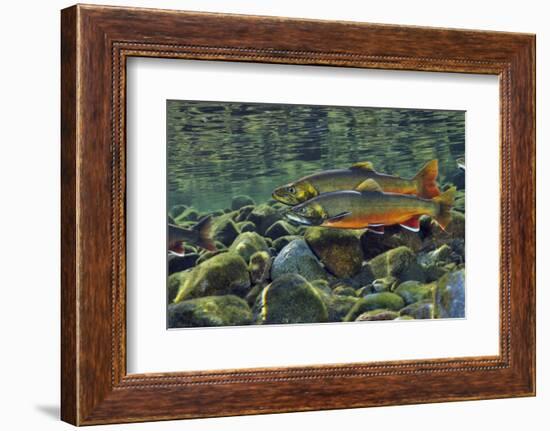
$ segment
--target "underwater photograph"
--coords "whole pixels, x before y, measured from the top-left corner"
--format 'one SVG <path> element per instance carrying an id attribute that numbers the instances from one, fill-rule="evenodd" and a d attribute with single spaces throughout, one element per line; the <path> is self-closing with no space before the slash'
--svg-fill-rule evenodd
<path id="1" fill-rule="evenodd" d="M 465 318 L 465 111 L 206 101 L 167 100 L 167 329 L 181 328 L 285 324 L 304 324 Z"/>

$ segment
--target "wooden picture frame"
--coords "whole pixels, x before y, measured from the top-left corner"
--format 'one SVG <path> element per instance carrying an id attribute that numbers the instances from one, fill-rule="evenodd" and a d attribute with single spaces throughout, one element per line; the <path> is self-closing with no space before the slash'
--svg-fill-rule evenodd
<path id="1" fill-rule="evenodd" d="M 78 5 L 62 10 L 62 94 L 62 234 L 61 419 L 76 425 L 82 425 L 406 404 L 535 395 L 535 35 L 371 24 Z M 125 134 L 126 60 L 132 56 L 314 65 L 401 70 L 455 72 L 499 75 L 500 81 L 501 214 L 500 225 L 500 354 L 496 356 L 235 370 L 128 375 L 126 371 L 125 272 Z"/>

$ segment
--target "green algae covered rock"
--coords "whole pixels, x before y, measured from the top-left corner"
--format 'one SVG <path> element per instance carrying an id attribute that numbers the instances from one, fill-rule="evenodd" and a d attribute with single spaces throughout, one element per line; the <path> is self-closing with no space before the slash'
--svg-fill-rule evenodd
<path id="1" fill-rule="evenodd" d="M 259 251 L 269 251 L 269 247 L 267 243 L 264 238 L 255 232 L 244 232 L 239 235 L 233 242 L 230 247 L 229 250 L 238 254 L 247 262 L 249 262 L 251 256 L 255 253 Z"/>
<path id="2" fill-rule="evenodd" d="M 199 219 L 200 215 L 198 211 L 192 207 L 188 207 L 184 211 L 174 218 L 177 224 L 183 225 L 183 222 L 196 221 Z"/>
<path id="3" fill-rule="evenodd" d="M 220 242 L 226 246 L 230 246 L 240 233 L 238 228 L 235 222 L 231 218 L 226 216 L 222 216 L 213 223 L 212 231 L 212 235 L 215 240 Z"/>
<path id="4" fill-rule="evenodd" d="M 253 320 L 253 316 L 249 306 L 243 299 L 233 295 L 227 295 L 223 296 L 209 296 L 183 301 L 176 304 L 170 304 L 168 307 L 168 328 L 199 327 L 226 326 L 247 325 L 251 324 Z"/>
<path id="5" fill-rule="evenodd" d="M 242 233 L 245 232 L 254 232 L 256 231 L 256 227 L 254 223 L 249 221 L 241 221 L 243 222 L 238 222 L 237 225 L 238 230 Z"/>
<path id="6" fill-rule="evenodd" d="M 279 252 L 287 245 L 291 242 L 296 239 L 301 239 L 301 237 L 297 235 L 286 235 L 288 236 L 283 236 L 278 238 L 273 241 L 273 246 L 276 251 Z"/>
<path id="7" fill-rule="evenodd" d="M 401 246 L 381 254 L 370 260 L 368 264 L 375 278 L 384 278 L 391 275 L 401 281 L 414 280 L 425 282 L 425 275 L 421 266 L 417 263 L 415 255 L 411 249 L 405 246 Z"/>
<path id="8" fill-rule="evenodd" d="M 246 296 L 250 287 L 250 279 L 246 262 L 240 255 L 232 252 L 225 252 L 212 257 L 192 269 L 182 285 L 174 301 L 176 303 L 192 298 L 207 296 L 233 294 L 240 296 Z"/>
<path id="9" fill-rule="evenodd" d="M 184 283 L 187 276 L 189 275 L 190 271 L 183 271 L 172 274 L 168 277 L 167 284 L 167 302 L 169 303 L 173 302 L 177 295 L 181 287 Z"/>
<path id="10" fill-rule="evenodd" d="M 402 297 L 407 305 L 420 301 L 431 299 L 432 297 L 434 285 L 432 284 L 423 284 L 417 281 L 410 280 L 402 283 L 393 291 Z"/>
<path id="11" fill-rule="evenodd" d="M 266 204 L 261 205 L 257 206 L 248 214 L 247 219 L 248 221 L 252 221 L 257 227 L 259 233 L 263 235 L 269 227 L 282 218 L 279 211 Z"/>
<path id="12" fill-rule="evenodd" d="M 341 322 L 360 298 L 349 296 L 331 295 L 327 295 L 324 302 L 325 302 L 328 312 L 328 322 Z"/>
<path id="13" fill-rule="evenodd" d="M 169 216 L 173 219 L 175 219 L 185 211 L 188 207 L 187 205 L 183 204 L 177 204 L 173 206 L 172 206 L 169 212 Z"/>
<path id="14" fill-rule="evenodd" d="M 357 302 L 345 317 L 345 321 L 353 321 L 360 315 L 365 312 L 380 309 L 385 309 L 393 311 L 398 311 L 406 305 L 403 300 L 399 295 L 389 292 L 382 292 L 380 293 L 373 293 L 359 299 Z"/>
<path id="15" fill-rule="evenodd" d="M 251 256 L 248 268 L 250 273 L 251 282 L 254 284 L 261 283 L 268 279 L 270 274 L 271 262 L 271 255 L 266 251 L 262 250 L 255 253 Z"/>
<path id="16" fill-rule="evenodd" d="M 393 291 L 394 288 L 398 281 L 395 277 L 391 276 L 390 276 L 379 279 L 375 280 L 374 280 L 371 285 L 374 292 L 380 292 Z"/>
<path id="17" fill-rule="evenodd" d="M 265 232 L 264 236 L 275 240 L 281 237 L 292 235 L 295 233 L 294 228 L 287 222 L 283 220 L 278 220 L 268 228 Z"/>
<path id="18" fill-rule="evenodd" d="M 241 208 L 246 206 L 255 205 L 255 204 L 254 200 L 250 197 L 246 195 L 238 195 L 234 197 L 233 198 L 231 204 L 231 209 L 233 210 L 237 210 Z"/>
<path id="19" fill-rule="evenodd" d="M 407 316 L 411 317 L 415 319 L 430 319 L 434 318 L 434 307 L 432 302 L 429 300 L 427 301 L 422 301 L 413 303 L 407 306 L 400 310 L 400 316 Z"/>
<path id="20" fill-rule="evenodd" d="M 342 285 L 340 285 L 336 287 L 332 291 L 334 295 L 346 296 L 350 296 L 354 297 L 356 296 L 356 292 L 353 288 L 353 287 Z"/>
<path id="21" fill-rule="evenodd" d="M 257 316 L 257 322 L 263 324 L 304 323 L 309 323 L 326 322 L 328 319 L 328 311 L 319 293 L 306 279 L 299 275 L 295 274 L 284 274 L 276 279 L 262 291 L 259 297 L 259 304 Z"/>
<path id="22" fill-rule="evenodd" d="M 357 236 L 352 232 L 344 230 L 313 227 L 307 229 L 305 233 L 304 238 L 310 247 L 330 272 L 338 277 L 352 277 L 360 272 L 363 259 L 363 254 L 360 242 Z"/>
<path id="23" fill-rule="evenodd" d="M 399 313 L 391 310 L 377 309 L 378 310 L 373 310 L 360 314 L 354 321 L 376 321 L 389 320 L 393 320 L 399 317 Z"/>

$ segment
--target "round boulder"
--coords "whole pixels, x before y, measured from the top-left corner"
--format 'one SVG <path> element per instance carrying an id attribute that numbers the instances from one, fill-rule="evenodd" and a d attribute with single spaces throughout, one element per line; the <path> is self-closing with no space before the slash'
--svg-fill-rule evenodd
<path id="1" fill-rule="evenodd" d="M 269 252 L 269 247 L 264 238 L 255 232 L 243 232 L 234 240 L 229 249 L 229 251 L 232 251 L 240 255 L 247 262 L 249 261 L 251 256 L 255 253 L 259 251 L 264 251 Z"/>
<path id="2" fill-rule="evenodd" d="M 168 305 L 168 328 L 201 327 L 249 325 L 253 319 L 252 313 L 246 301 L 236 296 L 230 295 L 224 296 L 210 296 L 188 300 L 175 304 Z"/>
<path id="3" fill-rule="evenodd" d="M 247 294 L 250 287 L 250 279 L 246 262 L 238 254 L 230 252 L 226 252 L 214 256 L 192 269 L 174 300 L 177 303 L 187 299 L 206 296 L 218 295 L 235 294 L 243 297 Z"/>
<path id="4" fill-rule="evenodd" d="M 310 323 L 326 322 L 328 319 L 328 314 L 327 309 L 319 294 L 306 279 L 296 274 L 285 274 L 275 280 L 263 290 L 260 295 L 259 308 L 257 319 L 258 323 L 265 324 Z"/>
<path id="5" fill-rule="evenodd" d="M 363 254 L 360 242 L 356 235 L 350 231 L 335 229 L 314 227 L 307 229 L 304 238 L 308 244 L 321 261 L 331 273 L 338 277 L 352 277 L 360 271 L 363 259 Z"/>
<path id="6" fill-rule="evenodd" d="M 291 242 L 281 250 L 274 260 L 271 271 L 271 278 L 274 280 L 285 274 L 299 274 L 307 280 L 312 281 L 320 279 L 327 279 L 328 275 L 317 258 L 313 253 L 304 240 L 298 239 Z"/>

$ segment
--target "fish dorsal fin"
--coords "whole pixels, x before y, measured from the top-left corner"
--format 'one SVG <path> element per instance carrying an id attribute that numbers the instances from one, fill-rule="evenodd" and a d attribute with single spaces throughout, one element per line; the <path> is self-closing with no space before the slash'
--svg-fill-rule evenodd
<path id="1" fill-rule="evenodd" d="M 419 216 L 416 216 L 402 223 L 401 222 L 401 226 L 409 230 L 414 232 L 418 232 L 420 229 L 420 220 Z"/>
<path id="2" fill-rule="evenodd" d="M 372 178 L 364 181 L 358 185 L 355 189 L 356 190 L 362 192 L 366 191 L 375 192 L 381 192 L 383 191 L 379 184 L 373 179 Z"/>
<path id="3" fill-rule="evenodd" d="M 359 162 L 352 164 L 351 169 L 361 169 L 370 171 L 374 171 L 374 168 L 372 163 L 368 161 L 363 161 L 365 162 Z"/>

